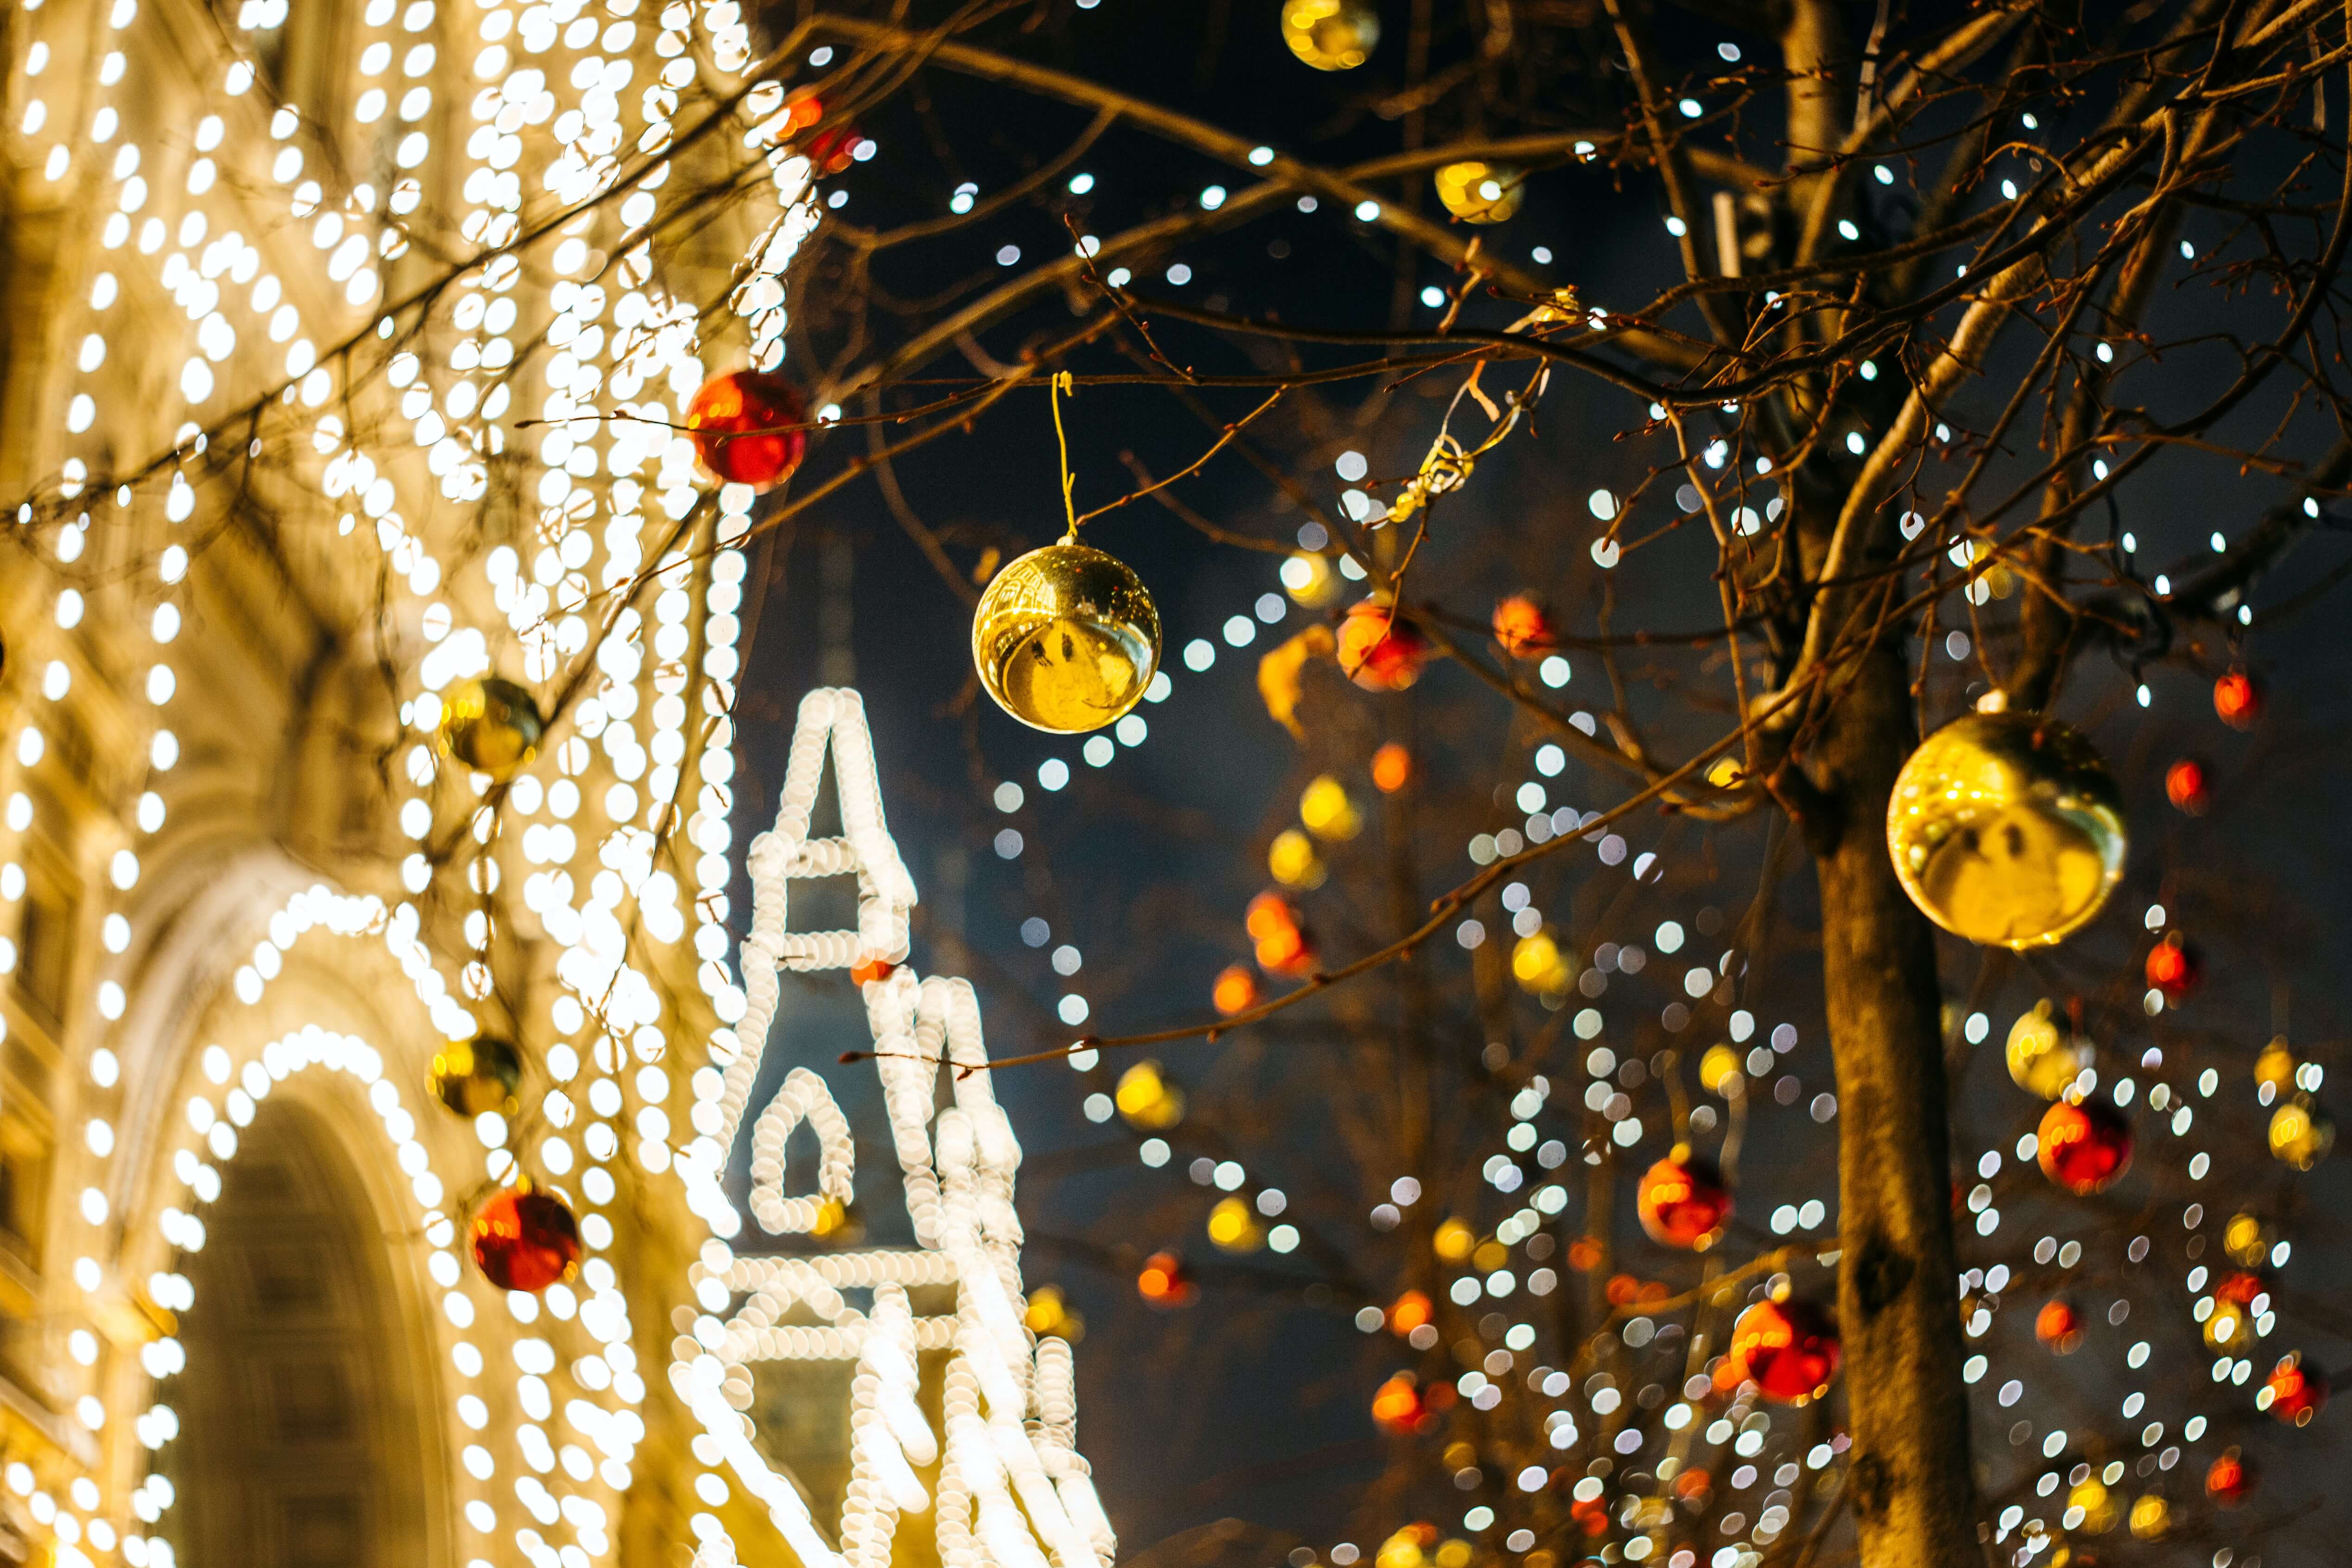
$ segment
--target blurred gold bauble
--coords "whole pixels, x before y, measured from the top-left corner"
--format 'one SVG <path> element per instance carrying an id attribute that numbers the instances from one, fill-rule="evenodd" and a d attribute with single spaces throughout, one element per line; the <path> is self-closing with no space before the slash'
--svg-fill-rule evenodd
<path id="1" fill-rule="evenodd" d="M 1228 1195 L 1218 1202 L 1212 1209 L 1206 1224 L 1207 1234 L 1213 1244 L 1222 1250 L 1232 1253 L 1255 1252 L 1264 1245 L 1265 1234 L 1248 1201 L 1237 1195 Z"/>
<path id="2" fill-rule="evenodd" d="M 1114 1104 L 1124 1120 L 1133 1126 L 1145 1131 L 1163 1131 L 1178 1124 L 1184 1116 L 1185 1101 L 1181 1089 L 1163 1076 L 1160 1064 L 1150 1059 L 1134 1063 L 1122 1073 L 1114 1092 Z"/>
<path id="3" fill-rule="evenodd" d="M 1703 1054 L 1699 1068 L 1700 1083 L 1705 1090 L 1727 1098 L 1744 1086 L 1739 1052 L 1730 1045 L 1718 1041 Z"/>
<path id="4" fill-rule="evenodd" d="M 1518 939 L 1512 951 L 1511 966 L 1514 978 L 1524 990 L 1534 995 L 1557 995 L 1566 991 L 1575 981 L 1575 967 L 1548 928 Z"/>
<path id="5" fill-rule="evenodd" d="M 1327 868 L 1307 835 L 1297 828 L 1286 828 L 1276 836 L 1268 848 L 1268 872 L 1282 886 L 1298 889 L 1312 889 L 1320 886 L 1326 879 Z"/>
<path id="6" fill-rule="evenodd" d="M 849 1245 L 861 1241 L 866 1234 L 863 1220 L 855 1205 L 836 1198 L 827 1198 L 820 1205 L 807 1234 L 816 1239 L 837 1245 Z"/>
<path id="7" fill-rule="evenodd" d="M 1281 568 L 1280 576 L 1286 590 L 1294 601 L 1307 608 L 1319 608 L 1332 602 L 1341 590 L 1342 582 L 1329 557 L 1320 553 L 1301 552 L 1288 558 Z"/>
<path id="8" fill-rule="evenodd" d="M 462 681 L 443 696 L 440 731 L 444 746 L 457 761 L 499 782 L 507 781 L 532 760 L 544 732 L 544 720 L 528 689 L 495 676 Z"/>
<path id="9" fill-rule="evenodd" d="M 2133 1505 L 2129 1518 L 2130 1531 L 2134 1536 L 2145 1540 L 2160 1539 L 2169 1531 L 2170 1512 L 2168 1504 L 2163 1498 L 2151 1494 L 2138 1499 Z"/>
<path id="10" fill-rule="evenodd" d="M 2079 1522 L 2071 1527 L 2087 1533 L 2098 1534 L 2113 1528 L 2117 1521 L 2118 1510 L 2106 1486 L 2095 1475 L 2074 1486 L 2068 1496 L 2068 1509 L 2081 1509 L 2083 1516 Z"/>
<path id="11" fill-rule="evenodd" d="M 2235 1353 L 2250 1343 L 2254 1336 L 2248 1308 L 2236 1302 L 2217 1297 L 2206 1297 L 2201 1302 L 2208 1310 L 2201 1327 L 2204 1341 L 2210 1350 Z"/>
<path id="12" fill-rule="evenodd" d="M 1974 942 L 2019 949 L 2054 943 L 2092 920 L 2121 877 L 2127 842 L 2121 795 L 2100 757 L 2085 740 L 2058 721 L 2024 712 L 1965 714 L 1926 739 L 1901 768 L 1890 802 L 1887 830 L 1893 865 L 1906 893 L 1938 926 Z"/>
<path id="13" fill-rule="evenodd" d="M 1458 1219 L 1448 1219 L 1438 1227 L 1433 1237 L 1433 1249 L 1440 1258 L 1452 1262 L 1459 1262 L 1468 1258 L 1476 1243 L 1476 1236 L 1466 1224 Z"/>
<path id="14" fill-rule="evenodd" d="M 2281 1094 L 2292 1088 L 2297 1064 L 2283 1035 L 2273 1037 L 2259 1055 L 2254 1065 L 2254 1077 L 2258 1086 L 2270 1089 L 2273 1094 Z"/>
<path id="15" fill-rule="evenodd" d="M 1469 224 L 1483 225 L 1500 223 L 1511 217 L 1518 209 L 1524 190 L 1524 171 L 1510 166 L 1473 160 L 1447 164 L 1435 171 L 1434 183 L 1440 202 L 1453 216 Z"/>
<path id="16" fill-rule="evenodd" d="M 451 1111 L 472 1119 L 490 1111 L 510 1116 L 517 1108 L 521 1068 L 520 1056 L 510 1042 L 491 1036 L 478 1036 L 467 1041 L 448 1043 L 432 1058 L 429 1085 L 434 1095 Z"/>
<path id="17" fill-rule="evenodd" d="M 2275 1239 L 2273 1228 L 2252 1212 L 2241 1212 L 2231 1217 L 2224 1228 L 2223 1248 L 2233 1261 L 2247 1267 L 2257 1267 L 2267 1260 Z"/>
<path id="18" fill-rule="evenodd" d="M 1286 0 L 1280 19 L 1284 39 L 1298 59 L 1318 69 L 1328 71 L 1356 68 L 1365 63 L 1381 37 L 1378 9 L 1370 0 Z"/>
<path id="19" fill-rule="evenodd" d="M 1356 837 L 1363 826 L 1363 816 L 1337 777 L 1324 773 L 1313 779 L 1302 795 L 1299 808 L 1300 820 L 1310 832 L 1326 840 L 1347 841 Z"/>
<path id="20" fill-rule="evenodd" d="M 1157 670 L 1161 641 L 1160 623 L 1150 597 L 1132 570 L 1114 557 L 1067 539 L 1021 556 L 996 574 L 983 593 L 973 619 L 973 656 L 980 677 L 992 698 L 1011 715 L 1034 728 L 1061 734 L 1097 730 L 1119 719 L 1140 700 Z"/>
<path id="21" fill-rule="evenodd" d="M 1029 1293 L 1023 1320 L 1025 1327 L 1040 1337 L 1056 1337 L 1075 1342 L 1083 1337 L 1084 1319 L 1068 1308 L 1066 1299 L 1058 1287 L 1046 1284 Z"/>
<path id="22" fill-rule="evenodd" d="M 2329 1152 L 2336 1134 L 2332 1121 L 2307 1096 L 2298 1095 L 2279 1107 L 2271 1120 L 2268 1134 L 2269 1146 L 2274 1157 L 2299 1171 L 2308 1171 Z"/>
<path id="23" fill-rule="evenodd" d="M 2047 998 L 2016 1019 L 2006 1042 L 2006 1061 L 2010 1074 L 2018 1086 L 2045 1100 L 2057 1100 L 2093 1058 L 2089 1044 L 2076 1037 L 2067 1017 L 2055 1010 Z"/>

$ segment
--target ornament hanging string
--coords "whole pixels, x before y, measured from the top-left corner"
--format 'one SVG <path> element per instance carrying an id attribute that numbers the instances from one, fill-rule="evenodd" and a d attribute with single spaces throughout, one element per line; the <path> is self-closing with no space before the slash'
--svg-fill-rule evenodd
<path id="1" fill-rule="evenodd" d="M 1076 513 L 1073 496 L 1075 477 L 1070 466 L 1066 432 L 1060 408 L 1060 400 L 1065 394 L 1075 397 L 1075 384 L 1072 373 L 1065 370 L 1055 373 L 1049 383 L 1049 394 L 1060 459 L 1061 487 L 1068 529 L 1063 542 L 1076 543 L 1081 521 Z"/>

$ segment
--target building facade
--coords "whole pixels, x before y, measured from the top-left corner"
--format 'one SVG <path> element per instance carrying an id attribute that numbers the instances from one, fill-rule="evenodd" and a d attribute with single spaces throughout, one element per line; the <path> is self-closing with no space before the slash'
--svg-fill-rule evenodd
<path id="1" fill-rule="evenodd" d="M 982 1092 L 896 1080 L 888 1136 L 904 1166 L 917 1245 L 887 1258 L 820 1223 L 845 1131 L 823 1121 L 824 1083 L 759 1072 L 775 967 L 859 966 L 875 1026 L 963 1062 L 982 1047 L 969 988 L 907 970 L 904 881 L 879 816 L 838 842 L 811 837 L 808 790 L 772 841 L 765 878 L 866 872 L 864 936 L 796 946 L 778 912 L 735 979 L 733 707 L 757 496 L 705 479 L 678 425 L 707 374 L 782 357 L 790 260 L 821 210 L 787 68 L 760 60 L 733 0 L 20 0 L 0 35 L 0 494 L 9 505 L 0 611 L 0 1563 L 215 1564 L 956 1563 L 1094 1568 L 1113 1548 L 1075 1447 L 1066 1347 L 1024 1326 L 1011 1130 Z M 519 1182 L 563 1200 L 583 1244 L 571 1275 L 540 1292 L 495 1289 L 470 1256 L 473 1215 Z M 465 1115 L 435 1098 L 436 1058 L 478 1036 L 516 1044 L 524 1070 L 504 1104 Z M 511 771 L 444 733 L 488 678 L 530 693 Z M 853 698 L 823 692 L 809 731 L 840 760 L 865 744 Z M 845 1400 L 845 1418 L 796 1445 L 744 1412 Z M 785 1146 L 803 1121 L 823 1148 L 815 1186 L 793 1196 Z M 750 1119 L 753 1226 L 722 1179 Z"/>

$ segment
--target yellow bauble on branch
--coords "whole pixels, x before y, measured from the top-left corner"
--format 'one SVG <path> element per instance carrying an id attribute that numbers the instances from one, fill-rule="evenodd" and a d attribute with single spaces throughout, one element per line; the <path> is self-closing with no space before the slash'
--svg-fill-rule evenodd
<path id="1" fill-rule="evenodd" d="M 2308 1096 L 2299 1094 L 2279 1107 L 2273 1114 L 2268 1131 L 2268 1143 L 2274 1157 L 2298 1171 L 2308 1171 L 2328 1154 L 2336 1136 L 2333 1121 Z"/>
<path id="2" fill-rule="evenodd" d="M 531 761 L 544 733 L 544 721 L 530 692 L 520 685 L 494 676 L 462 681 L 442 697 L 441 737 L 448 752 L 460 763 L 501 783 L 512 777 Z"/>
<path id="3" fill-rule="evenodd" d="M 1441 166 L 1433 177 L 1441 204 L 1455 218 L 1476 226 L 1502 223 L 1516 215 L 1523 195 L 1525 172 L 1508 165 L 1469 160 Z"/>
<path id="4" fill-rule="evenodd" d="M 1379 14 L 1371 0 L 1285 0 L 1281 22 L 1284 38 L 1296 56 L 1306 64 L 1325 71 L 1350 69 L 1364 64 L 1378 43 L 1380 33 Z"/>
<path id="5" fill-rule="evenodd" d="M 1976 942 L 2020 949 L 2055 943 L 2093 919 L 2120 879 L 2128 841 L 2120 793 L 2094 747 L 2057 721 L 2025 713 L 1979 713 L 1958 719 L 1925 740 L 1902 767 L 1890 799 L 1887 831 L 1894 868 L 1906 893 L 1938 926 Z"/>
<path id="6" fill-rule="evenodd" d="M 2056 1100 L 2092 1061 L 2093 1053 L 2089 1043 L 2076 1036 L 2067 1016 L 2056 1011 L 2047 998 L 2015 1021 L 2006 1041 L 2006 1062 L 2012 1079 L 2021 1088 L 2045 1100 Z"/>
<path id="7" fill-rule="evenodd" d="M 1066 734 L 1092 731 L 1115 721 L 1139 702 L 1158 668 L 1162 634 L 1156 608 L 1135 573 L 1118 558 L 1067 539 L 1020 556 L 997 574 L 982 596 L 973 621 L 973 658 L 990 696 L 1011 715 L 1036 729 Z"/>

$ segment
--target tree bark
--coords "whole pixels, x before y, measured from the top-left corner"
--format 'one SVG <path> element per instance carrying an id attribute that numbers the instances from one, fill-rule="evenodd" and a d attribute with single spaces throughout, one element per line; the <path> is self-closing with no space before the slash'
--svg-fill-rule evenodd
<path id="1" fill-rule="evenodd" d="M 1884 828 L 1894 777 L 1916 738 L 1899 645 L 1891 637 L 1863 656 L 1833 709 L 1814 763 L 1832 810 L 1811 836 L 1821 897 L 1826 1007 L 1834 1057 L 1840 1135 L 1840 1259 L 1837 1306 L 1845 1360 L 1843 1383 L 1853 1444 L 1847 1489 L 1866 1568 L 1980 1568 L 1952 1233 L 1948 1113 L 1934 933 L 1895 878 Z"/>

